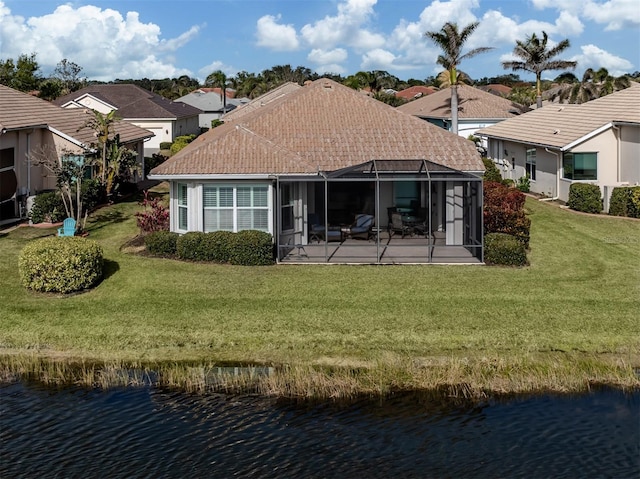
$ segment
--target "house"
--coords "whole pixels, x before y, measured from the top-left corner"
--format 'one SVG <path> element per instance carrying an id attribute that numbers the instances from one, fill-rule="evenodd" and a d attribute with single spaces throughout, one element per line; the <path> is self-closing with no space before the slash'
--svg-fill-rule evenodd
<path id="1" fill-rule="evenodd" d="M 91 144 L 96 142 L 95 131 L 86 125 L 92 116 L 90 110 L 67 110 L 35 97 L 0 85 L 0 223 L 12 221 L 26 216 L 27 198 L 41 191 L 56 188 L 56 182 L 49 172 L 33 161 L 33 157 L 44 154 L 57 156 L 62 155 L 81 155 L 87 153 Z M 143 163 L 143 142 L 152 137 L 153 133 L 123 121 L 117 121 L 114 129 L 126 147 L 138 153 L 138 162 Z"/>
<path id="2" fill-rule="evenodd" d="M 506 119 L 518 116 L 521 112 L 520 106 L 504 98 L 467 85 L 458 85 L 458 134 L 463 137 L 475 136 L 477 130 L 500 122 Z M 398 107 L 400 111 L 416 116 L 445 129 L 450 130 L 451 126 L 451 92 L 449 88 L 445 88 L 436 92 L 405 104 Z"/>
<path id="3" fill-rule="evenodd" d="M 598 184 L 602 190 L 606 206 L 612 187 L 626 184 L 633 185 L 640 183 L 640 84 L 634 82 L 631 87 L 582 104 L 551 104 L 479 131 L 478 134 L 488 138 L 488 156 L 502 167 L 502 173 L 505 178 L 516 180 L 528 174 L 530 178 L 530 191 L 567 202 L 570 185 L 575 182 L 586 182 Z"/>
<path id="4" fill-rule="evenodd" d="M 486 92 L 501 96 L 506 98 L 511 94 L 512 88 L 506 85 L 500 84 L 490 84 L 486 85 L 477 87 Z"/>
<path id="5" fill-rule="evenodd" d="M 273 234 L 279 261 L 358 262 L 365 263 L 424 262 L 482 262 L 482 174 L 485 169 L 473 143 L 328 79 L 319 79 L 304 86 L 274 93 L 269 101 L 258 99 L 232 112 L 235 118 L 203 134 L 178 153 L 151 171 L 149 178 L 170 181 L 171 230 L 176 232 L 257 229 Z M 412 221 L 423 234 L 389 236 L 386 229 L 393 211 L 406 213 L 406 222 Z M 376 225 L 361 239 L 351 239 L 349 226 L 358 214 L 372 215 Z M 436 255 L 428 248 L 436 243 L 436 236 L 440 242 Z M 321 234 L 311 235 L 313 225 Z"/>
<path id="6" fill-rule="evenodd" d="M 185 103 L 172 101 L 132 84 L 99 84 L 86 87 L 54 100 L 54 104 L 67 108 L 90 108 L 104 114 L 116 109 L 119 118 L 135 125 L 153 132 L 155 136 L 144 145 L 144 154 L 148 156 L 159 151 L 161 142 L 172 142 L 179 136 L 200 133 L 199 118 L 201 110 Z"/>
<path id="7" fill-rule="evenodd" d="M 425 86 L 416 85 L 402 90 L 395 93 L 395 96 L 402 98 L 406 100 L 412 100 L 420 98 L 431 94 L 438 91 L 435 87 Z"/>
<path id="8" fill-rule="evenodd" d="M 238 108 L 226 114 L 224 118 L 224 122 L 234 121 L 244 116 L 262 108 L 274 101 L 278 101 L 290 93 L 298 90 L 302 88 L 298 83 L 292 82 L 287 82 L 259 96 Z"/>
<path id="9" fill-rule="evenodd" d="M 202 89 L 198 89 L 175 100 L 175 102 L 182 102 L 197 108 L 203 112 L 199 114 L 199 124 L 200 128 L 211 128 L 211 124 L 213 120 L 221 120 L 223 116 L 232 111 L 239 106 L 247 102 L 242 100 L 231 98 L 227 98 L 226 103 L 222 101 L 219 93 L 213 92 L 207 92 Z"/>

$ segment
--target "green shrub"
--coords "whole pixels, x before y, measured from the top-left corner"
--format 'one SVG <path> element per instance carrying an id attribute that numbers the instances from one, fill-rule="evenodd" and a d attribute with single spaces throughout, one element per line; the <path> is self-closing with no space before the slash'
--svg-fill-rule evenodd
<path id="1" fill-rule="evenodd" d="M 173 143 L 171 142 L 161 142 L 159 146 L 160 150 L 170 150 L 171 147 Z"/>
<path id="2" fill-rule="evenodd" d="M 145 178 L 152 169 L 158 166 L 166 161 L 168 157 L 160 153 L 155 153 L 150 157 L 145 157 L 144 166 L 144 172 Z"/>
<path id="3" fill-rule="evenodd" d="M 514 179 L 506 178 L 502 180 L 501 183 L 502 184 L 508 187 L 514 187 L 515 185 Z"/>
<path id="4" fill-rule="evenodd" d="M 244 230 L 235 234 L 233 246 L 230 259 L 231 263 L 237 265 L 263 265 L 272 264 L 274 260 L 274 254 L 272 236 L 268 233 L 255 230 Z"/>
<path id="5" fill-rule="evenodd" d="M 34 199 L 34 201 L 29 216 L 32 222 L 36 224 L 44 222 L 49 222 L 53 223 L 61 221 L 67 216 L 63 201 L 60 195 L 57 191 L 39 193 Z"/>
<path id="6" fill-rule="evenodd" d="M 230 262 L 232 246 L 234 245 L 234 241 L 235 233 L 227 231 L 214 231 L 216 232 L 207 233 L 206 239 L 209 258 L 210 261 L 214 261 L 220 263 L 226 263 Z"/>
<path id="7" fill-rule="evenodd" d="M 493 181 L 498 183 L 502 181 L 502 177 L 500 172 L 498 168 L 492 160 L 485 157 L 482 159 L 485 167 L 485 172 L 482 178 L 486 181 Z"/>
<path id="8" fill-rule="evenodd" d="M 640 186 L 633 187 L 617 187 L 613 189 L 610 200 L 609 211 L 609 215 L 640 218 Z"/>
<path id="9" fill-rule="evenodd" d="M 152 255 L 164 257 L 171 257 L 176 255 L 177 251 L 177 240 L 180 234 L 167 231 L 155 231 L 145 236 L 144 239 L 146 250 Z"/>
<path id="10" fill-rule="evenodd" d="M 192 135 L 185 135 L 176 137 L 175 141 L 173 143 L 170 148 L 171 155 L 175 154 L 185 147 L 196 138 L 196 135 L 190 134 Z"/>
<path id="11" fill-rule="evenodd" d="M 570 187 L 567 205 L 573 210 L 589 213 L 599 213 L 602 211 L 603 205 L 600 189 L 598 185 L 586 183 L 573 183 Z"/>
<path id="12" fill-rule="evenodd" d="M 530 178 L 528 174 L 523 177 L 520 177 L 517 181 L 517 186 L 516 184 L 517 189 L 525 193 L 530 191 Z"/>
<path id="13" fill-rule="evenodd" d="M 523 266 L 527 264 L 526 250 L 523 244 L 516 237 L 503 233 L 490 233 L 485 235 L 484 240 L 484 260 L 486 264 L 491 265 Z"/>
<path id="14" fill-rule="evenodd" d="M 203 232 L 189 232 L 182 235 L 177 239 L 176 246 L 176 251 L 178 258 L 185 260 L 198 261 L 209 261 L 209 254 L 207 246 L 206 237 L 207 234 Z"/>
<path id="15" fill-rule="evenodd" d="M 103 252 L 96 242 L 80 237 L 48 237 L 29 242 L 20 253 L 18 264 L 20 277 L 23 285 L 28 288 L 36 291 L 66 293 L 87 289 L 93 287 L 103 276 Z"/>
<path id="16" fill-rule="evenodd" d="M 95 178 L 90 180 L 86 180 L 82 182 L 82 199 L 84 211 L 93 211 L 97 206 L 106 202 L 106 190 L 99 179 Z"/>

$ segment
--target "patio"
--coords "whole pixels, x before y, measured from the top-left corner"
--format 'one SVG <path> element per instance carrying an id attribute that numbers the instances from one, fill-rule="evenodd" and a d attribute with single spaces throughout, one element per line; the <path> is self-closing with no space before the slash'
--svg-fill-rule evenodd
<path id="1" fill-rule="evenodd" d="M 482 264 L 468 247 L 455 245 L 445 245 L 443 240 L 435 240 L 420 236 L 407 236 L 403 238 L 398 234 L 390 236 L 385 232 L 380 235 L 379 243 L 374 239 L 368 240 L 348 238 L 340 242 L 324 242 L 294 245 L 286 248 L 279 263 L 332 264 Z"/>

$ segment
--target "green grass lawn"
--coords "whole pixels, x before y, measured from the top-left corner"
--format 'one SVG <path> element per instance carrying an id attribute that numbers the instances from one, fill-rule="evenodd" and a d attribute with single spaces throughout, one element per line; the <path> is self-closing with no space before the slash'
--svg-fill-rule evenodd
<path id="1" fill-rule="evenodd" d="M 121 246 L 138 233 L 132 214 L 140 208 L 134 200 L 97 210 L 87 226 L 90 236 L 104 248 L 107 277 L 92 291 L 65 297 L 32 293 L 21 286 L 17 266 L 19 251 L 30 240 L 56 231 L 22 227 L 0 235 L 0 353 L 116 361 L 192 361 L 312 365 L 359 365 L 448 362 L 481 361 L 536 365 L 587 361 L 591 365 L 601 362 L 625 367 L 640 366 L 640 221 L 578 214 L 527 198 L 526 206 L 532 219 L 530 266 L 521 269 L 477 266 L 409 265 L 396 266 L 284 265 L 253 267 L 188 263 L 121 252 Z M 587 380 L 595 380 L 593 371 L 584 374 Z"/>

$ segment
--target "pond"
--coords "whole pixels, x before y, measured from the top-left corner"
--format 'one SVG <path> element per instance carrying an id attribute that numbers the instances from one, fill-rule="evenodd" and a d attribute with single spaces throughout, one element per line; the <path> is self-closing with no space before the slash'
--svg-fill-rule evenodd
<path id="1" fill-rule="evenodd" d="M 50 389 L 30 382 L 0 385 L 0 478 L 39 477 L 179 478 L 222 477 L 283 478 L 479 478 L 500 477 L 553 478 L 597 477 L 628 478 L 640 476 L 640 391 L 629 393 L 605 388 L 582 395 L 546 395 L 487 401 L 479 404 L 440 400 L 420 394 L 400 394 L 383 400 L 369 399 L 343 403 L 313 403 L 248 396 L 192 395 L 149 387 L 128 388 L 104 391 L 75 388 Z"/>

